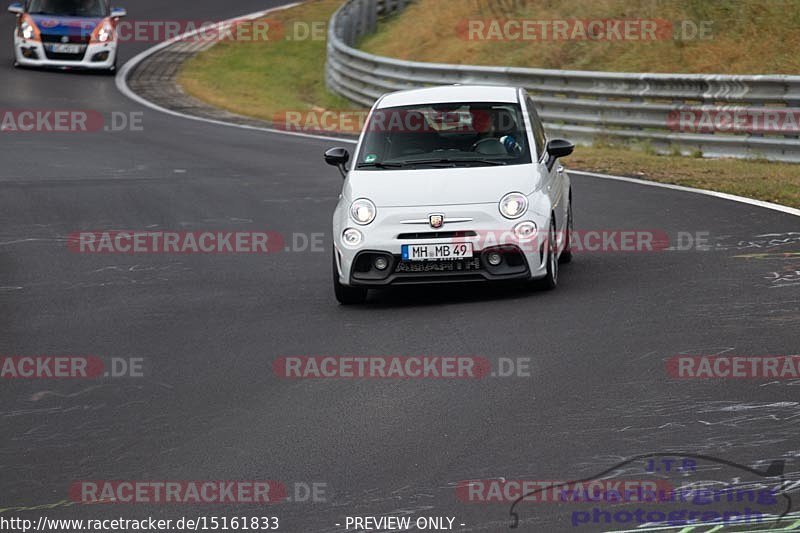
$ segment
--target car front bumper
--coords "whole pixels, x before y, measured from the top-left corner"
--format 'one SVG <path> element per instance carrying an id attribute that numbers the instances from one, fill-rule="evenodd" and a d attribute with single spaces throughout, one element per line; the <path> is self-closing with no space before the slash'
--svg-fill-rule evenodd
<path id="1" fill-rule="evenodd" d="M 334 214 L 334 245 L 340 283 L 348 286 L 379 287 L 392 285 L 490 281 L 528 280 L 541 278 L 546 275 L 546 233 L 540 229 L 549 227 L 549 218 L 529 212 L 518 220 L 507 220 L 500 215 L 496 204 L 480 204 L 457 206 L 430 206 L 407 208 L 379 208 L 376 220 L 368 226 L 357 226 L 349 217 L 349 203 L 342 201 Z M 439 261 L 407 261 L 402 258 L 403 245 L 450 243 L 472 243 L 473 258 Z M 532 239 L 521 241 L 514 234 L 514 227 L 524 221 L 533 221 L 539 230 Z M 359 246 L 348 246 L 342 238 L 343 232 L 350 228 L 357 229 L 364 236 Z M 440 230 L 423 223 L 434 213 L 445 214 L 445 224 Z M 503 259 L 499 265 L 492 266 L 487 259 L 492 252 L 499 252 Z M 386 258 L 387 268 L 379 271 L 373 263 L 376 257 Z"/>
<path id="2" fill-rule="evenodd" d="M 55 54 L 46 52 L 45 47 L 47 43 L 23 39 L 15 34 L 14 45 L 15 61 L 21 66 L 28 67 L 93 70 L 108 70 L 115 66 L 117 51 L 117 42 L 82 45 L 84 54 Z"/>

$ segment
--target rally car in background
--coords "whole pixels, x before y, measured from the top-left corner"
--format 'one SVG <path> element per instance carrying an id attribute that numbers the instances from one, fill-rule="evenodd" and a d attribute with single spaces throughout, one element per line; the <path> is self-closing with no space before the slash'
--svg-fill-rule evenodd
<path id="1" fill-rule="evenodd" d="M 558 265 L 571 259 L 572 191 L 569 176 L 557 159 L 570 155 L 575 147 L 567 141 L 549 138 L 533 101 L 523 89 L 507 87 L 451 86 L 406 91 L 384 95 L 374 106 L 365 125 L 350 168 L 350 153 L 342 147 L 327 151 L 325 161 L 338 167 L 346 180 L 333 219 L 333 283 L 337 299 L 344 304 L 364 302 L 369 289 L 392 285 L 468 281 L 526 280 L 552 290 L 558 283 Z"/>
<path id="2" fill-rule="evenodd" d="M 117 67 L 117 49 L 118 43 L 116 27 L 118 20 L 127 14 L 125 9 L 110 8 L 106 0 L 28 0 L 24 3 L 13 3 L 7 9 L 18 17 L 14 33 L 14 46 L 15 66 L 89 69 L 114 73 Z"/>

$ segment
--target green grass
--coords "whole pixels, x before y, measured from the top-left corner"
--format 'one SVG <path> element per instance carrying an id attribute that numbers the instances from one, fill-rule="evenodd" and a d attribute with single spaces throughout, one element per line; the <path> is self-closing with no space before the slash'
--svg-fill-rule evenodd
<path id="1" fill-rule="evenodd" d="M 703 159 L 671 155 L 658 155 L 637 147 L 632 148 L 609 145 L 604 147 L 578 147 L 574 155 L 565 160 L 565 165 L 570 168 L 627 176 L 697 188 L 714 190 L 800 208 L 800 165 L 796 165 L 753 160 L 721 159 Z"/>
<path id="2" fill-rule="evenodd" d="M 427 0 L 418 0 L 402 14 L 381 25 L 377 33 L 364 39 L 360 46 L 370 53 L 419 61 L 525 67 L 633 72 L 663 72 L 739 74 L 800 74 L 800 31 L 800 11 L 797 0 Z M 621 41 L 539 40 L 535 41 L 466 39 L 457 29 L 467 20 L 491 21 L 504 19 L 532 19 L 543 21 L 585 19 L 637 19 L 671 21 L 710 22 L 711 39 L 677 40 L 671 38 L 647 42 Z"/>
<path id="3" fill-rule="evenodd" d="M 223 42 L 187 62 L 179 76 L 179 81 L 190 94 L 213 105 L 244 115 L 271 120 L 279 113 L 289 110 L 350 110 L 358 107 L 326 90 L 324 81 L 325 41 L 280 41 L 271 42 Z M 570 168 L 631 176 L 657 181 L 726 192 L 800 208 L 800 166 L 760 161 L 709 159 L 672 155 L 659 155 L 646 145 L 622 146 L 598 141 L 593 148 L 580 147 L 564 163 Z M 419 30 L 408 27 L 402 16 L 383 26 L 384 31 L 370 41 L 373 48 L 382 42 L 406 57 L 425 47 L 425 33 L 432 22 L 421 21 Z M 270 17 L 290 26 L 294 22 L 327 21 L 343 0 L 315 0 Z M 488 0 L 420 0 L 415 9 L 426 2 L 441 6 L 436 11 L 462 17 L 466 15 L 444 7 L 461 1 L 464 5 L 483 6 Z M 687 0 L 686 4 L 699 9 L 708 3 L 708 9 L 737 5 L 736 1 L 699 2 Z M 576 3 L 559 0 L 543 0 L 535 5 L 568 10 Z M 781 49 L 788 60 L 800 61 L 799 56 L 784 45 Z M 764 56 L 764 65 L 774 65 L 777 58 Z M 787 22 L 796 19 L 800 10 L 786 14 Z M 596 0 L 599 5 L 617 4 L 610 0 Z M 770 0 L 756 5 L 771 5 L 784 0 Z M 423 54 L 440 53 L 436 45 Z M 438 59 L 452 61 L 453 57 L 436 55 Z M 663 57 L 663 64 L 670 64 L 673 58 Z M 532 5 L 523 0 L 515 0 L 518 5 Z M 486 59 L 501 63 L 497 55 Z M 442 43 L 441 49 L 446 51 L 448 44 Z M 656 6 L 660 2 L 647 2 Z M 588 0 L 580 0 L 581 6 Z"/>
<path id="4" fill-rule="evenodd" d="M 179 74 L 178 81 L 189 94 L 201 100 L 236 113 L 271 121 L 278 112 L 318 109 L 354 109 L 352 104 L 326 90 L 323 74 L 326 54 L 326 41 L 320 40 L 293 41 L 280 39 L 273 41 L 238 42 L 224 41 L 188 61 Z M 289 29 L 295 21 L 305 24 L 317 22 L 327 23 L 332 14 L 341 4 L 340 0 L 315 0 L 296 8 L 275 13 L 269 17 L 269 21 L 278 21 Z"/>

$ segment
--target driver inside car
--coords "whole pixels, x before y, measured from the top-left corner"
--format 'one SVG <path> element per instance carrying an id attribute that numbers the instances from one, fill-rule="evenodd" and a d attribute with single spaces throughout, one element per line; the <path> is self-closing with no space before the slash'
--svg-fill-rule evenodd
<path id="1" fill-rule="evenodd" d="M 517 125 L 512 114 L 501 107 L 489 110 L 471 110 L 473 128 L 478 134 L 478 140 L 472 145 L 472 151 L 487 155 L 519 155 L 524 150 L 517 141 L 519 137 Z"/>

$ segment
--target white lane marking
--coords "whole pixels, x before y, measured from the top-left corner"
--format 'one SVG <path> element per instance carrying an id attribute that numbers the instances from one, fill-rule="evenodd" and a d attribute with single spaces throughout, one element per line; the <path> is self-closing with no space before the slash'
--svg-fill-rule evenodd
<path id="1" fill-rule="evenodd" d="M 751 205 L 782 212 L 796 216 L 800 216 L 800 209 L 790 207 L 731 194 L 677 185 L 656 182 L 627 177 L 567 169 L 567 173 L 591 177 L 620 181 L 637 184 L 705 195 L 727 200 Z"/>
<path id="2" fill-rule="evenodd" d="M 206 28 L 200 28 L 163 42 L 142 52 L 124 64 L 117 74 L 116 79 L 116 85 L 119 91 L 127 97 L 136 102 L 151 109 L 174 116 L 196 121 L 248 130 L 265 132 L 295 137 L 346 143 L 357 144 L 356 140 L 346 138 L 285 131 L 271 128 L 240 124 L 190 115 L 165 108 L 147 100 L 134 93 L 127 84 L 128 73 L 140 63 L 149 57 L 178 41 L 192 37 Z M 786 206 L 725 193 L 676 185 L 584 171 L 567 170 L 572 174 L 631 183 L 705 195 L 764 208 L 800 217 L 800 210 Z M 223 26 L 237 20 L 251 20 L 260 18 L 270 13 L 298 6 L 303 2 L 292 3 L 226 20 L 219 23 L 215 27 Z"/>

